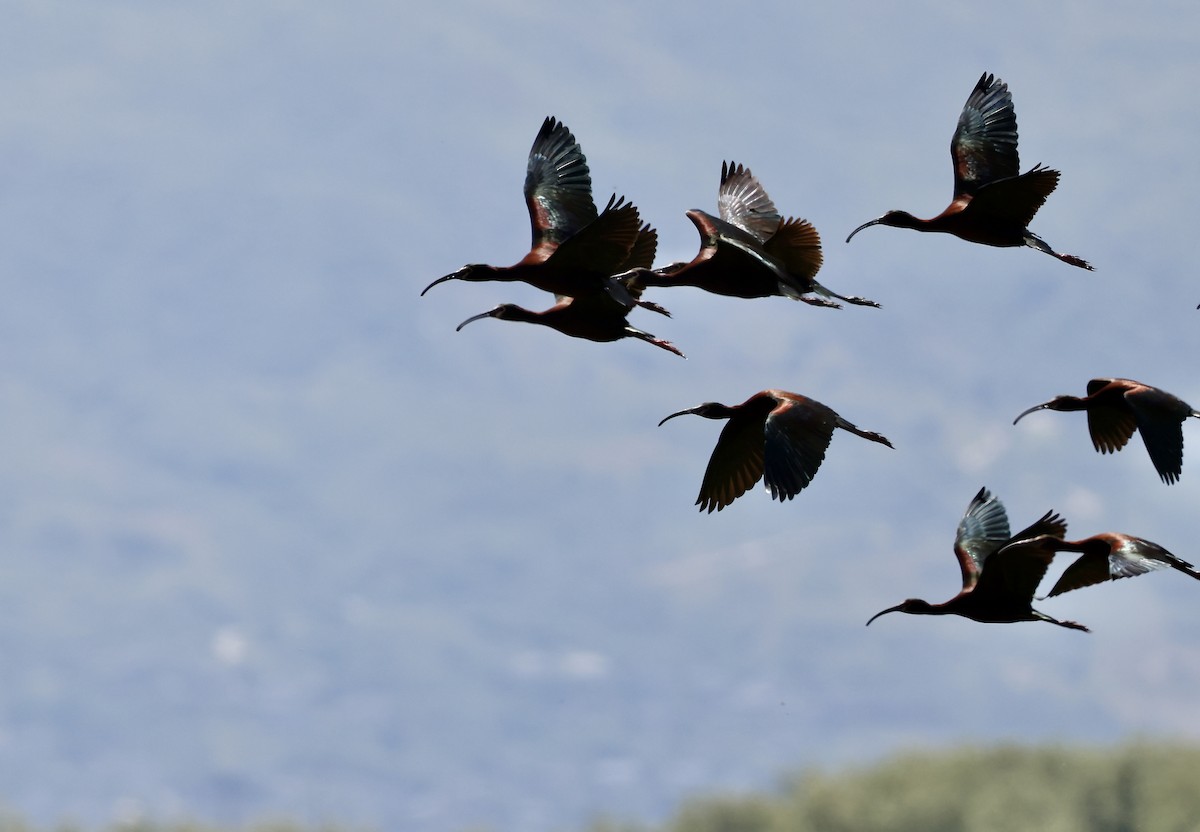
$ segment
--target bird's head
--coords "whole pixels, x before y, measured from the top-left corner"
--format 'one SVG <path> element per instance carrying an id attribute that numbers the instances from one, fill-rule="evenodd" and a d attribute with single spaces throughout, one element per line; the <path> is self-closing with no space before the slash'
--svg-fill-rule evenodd
<path id="1" fill-rule="evenodd" d="M 660 421 L 659 427 L 667 421 L 678 416 L 690 414 L 698 415 L 710 419 L 720 419 L 729 418 L 731 414 L 731 409 L 726 405 L 716 402 L 706 402 L 694 407 L 676 412 L 666 417 Z"/>
<path id="2" fill-rule="evenodd" d="M 847 244 L 859 231 L 871 226 L 880 225 L 902 228 L 914 228 L 919 224 L 919 220 L 909 213 L 901 210 L 891 210 L 880 217 L 865 223 L 856 228 L 846 239 Z"/>
<path id="3" fill-rule="evenodd" d="M 421 297 L 431 288 L 437 284 L 456 279 L 470 281 L 482 281 L 492 279 L 495 268 L 484 264 L 469 264 L 456 271 L 439 278 L 432 282 L 421 292 Z"/>
<path id="4" fill-rule="evenodd" d="M 1078 397 L 1066 395 L 1060 395 L 1046 402 L 1031 407 L 1024 411 L 1015 418 L 1013 422 L 1014 425 L 1027 415 L 1038 410 L 1048 409 L 1058 411 L 1069 411 L 1083 409 Z"/>
<path id="5" fill-rule="evenodd" d="M 902 612 L 912 614 L 931 614 L 933 611 L 932 605 L 928 602 L 920 599 L 914 599 L 910 598 L 898 605 L 885 609 L 873 616 L 866 622 L 867 626 L 877 618 L 885 614 L 895 612 Z"/>
<path id="6" fill-rule="evenodd" d="M 505 303 L 507 304 L 501 304 L 488 311 L 475 315 L 465 320 L 456 327 L 456 331 L 460 331 L 465 326 L 469 323 L 478 320 L 489 317 L 504 320 L 517 320 L 523 310 L 518 305 Z"/>

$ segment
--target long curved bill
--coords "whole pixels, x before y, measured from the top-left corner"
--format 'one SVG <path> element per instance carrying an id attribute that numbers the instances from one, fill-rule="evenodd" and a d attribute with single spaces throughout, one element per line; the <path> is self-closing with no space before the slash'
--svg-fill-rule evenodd
<path id="1" fill-rule="evenodd" d="M 1017 424 L 1023 417 L 1031 413 L 1048 407 L 1049 402 L 1037 405 L 1036 405 L 1025 410 L 1014 419 L 1013 424 Z"/>
<path id="2" fill-rule="evenodd" d="M 469 323 L 489 317 L 493 317 L 494 310 L 489 310 L 489 311 L 477 314 L 465 320 L 456 327 L 456 332 L 459 331 Z"/>
<path id="3" fill-rule="evenodd" d="M 662 426 L 667 421 L 678 416 L 690 414 L 695 414 L 698 408 L 693 407 L 673 413 L 661 420 L 658 424 L 658 426 Z"/>
<path id="4" fill-rule="evenodd" d="M 866 626 L 868 626 L 877 618 L 885 614 L 902 610 L 903 604 L 894 606 L 881 611 L 873 616 L 866 622 Z"/>
<path id="5" fill-rule="evenodd" d="M 461 277 L 465 269 L 461 269 L 453 273 L 448 274 L 435 280 L 426 287 L 420 294 L 422 296 L 432 287 L 440 283 Z"/>
<path id="6" fill-rule="evenodd" d="M 854 229 L 846 239 L 846 242 L 849 243 L 853 236 L 854 236 L 860 231 L 868 227 L 878 224 L 882 221 L 882 216 L 881 218 L 877 218 L 867 222 Z"/>

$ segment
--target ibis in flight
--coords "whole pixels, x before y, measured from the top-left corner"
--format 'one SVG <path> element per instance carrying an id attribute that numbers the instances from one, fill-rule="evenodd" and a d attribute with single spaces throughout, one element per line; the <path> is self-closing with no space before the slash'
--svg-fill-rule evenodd
<path id="1" fill-rule="evenodd" d="M 1014 421 L 1014 425 L 1023 417 L 1038 410 L 1073 411 L 1086 411 L 1089 431 L 1095 449 L 1102 454 L 1115 453 L 1125 446 L 1135 431 L 1140 432 L 1149 455 L 1162 481 L 1168 484 L 1176 482 L 1181 475 L 1183 454 L 1182 422 L 1190 417 L 1200 417 L 1200 413 L 1171 393 L 1137 381 L 1121 378 L 1098 378 L 1088 381 L 1086 397 L 1062 395 L 1023 411 Z"/>
<path id="2" fill-rule="evenodd" d="M 905 211 L 893 210 L 856 228 L 847 238 L 847 243 L 862 229 L 875 225 L 883 225 L 920 231 L 948 233 L 967 241 L 1000 247 L 1031 247 L 1078 267 L 1092 271 L 1092 266 L 1077 256 L 1059 253 L 1028 228 L 1035 214 L 1056 187 L 1060 176 L 1058 171 L 1038 165 L 1021 175 L 1017 146 L 1017 123 L 1010 93 L 1006 84 L 989 73 L 983 73 L 961 112 L 951 145 L 954 174 L 954 192 L 952 201 L 942 213 L 930 219 L 920 219 Z"/>
<path id="3" fill-rule="evenodd" d="M 859 429 L 826 405 L 801 395 L 776 389 L 758 392 L 740 405 L 730 406 L 715 402 L 708 402 L 668 415 L 659 424 L 681 415 L 692 414 L 711 419 L 727 419 L 709 461 L 696 502 L 701 511 L 719 511 L 749 490 L 762 478 L 772 497 L 780 501 L 792 499 L 811 482 L 821 465 L 835 428 L 840 428 L 877 443 L 893 447 L 888 439 L 880 434 Z"/>
<path id="4" fill-rule="evenodd" d="M 1136 576 L 1159 569 L 1171 568 L 1200 580 L 1200 573 L 1189 563 L 1184 561 L 1156 543 L 1126 534 L 1107 532 L 1076 541 L 1049 538 L 1039 539 L 1036 544 L 1054 552 L 1074 552 L 1083 553 L 1062 574 L 1046 597 L 1052 597 L 1068 591 L 1111 580 Z"/>
<path id="5" fill-rule="evenodd" d="M 954 549 L 961 570 L 962 590 L 950 600 L 937 604 L 912 598 L 878 613 L 867 621 L 868 625 L 878 617 L 893 612 L 921 615 L 957 615 L 984 623 L 1005 623 L 1023 621 L 1045 621 L 1067 628 L 1088 631 L 1086 627 L 1075 622 L 1058 620 L 1031 607 L 1034 594 L 1054 556 L 1054 550 L 1040 544 L 1043 539 L 1050 538 L 1059 543 L 1066 532 L 1067 522 L 1055 512 L 1048 512 L 1030 526 L 1015 535 L 1011 535 L 1007 515 L 1002 502 L 983 487 L 972 500 L 958 525 Z"/>
<path id="6" fill-rule="evenodd" d="M 436 284 L 451 280 L 480 281 L 521 281 L 556 295 L 573 297 L 604 290 L 620 303 L 629 303 L 625 285 L 610 278 L 624 267 L 637 241 L 641 224 L 636 207 L 615 196 L 599 214 L 593 201 L 590 171 L 578 142 L 564 124 L 548 116 L 536 137 L 528 157 L 524 193 L 532 228 L 532 249 L 515 265 L 504 267 L 473 263 L 435 280 L 421 292 L 422 296 Z"/>
<path id="7" fill-rule="evenodd" d="M 839 308 L 838 300 L 855 305 L 879 307 L 879 303 L 860 297 L 839 295 L 816 281 L 816 275 L 823 262 L 820 237 L 811 223 L 803 219 L 782 217 L 757 178 L 742 164 L 723 163 L 718 198 L 718 217 L 696 208 L 685 213 L 700 234 L 700 250 L 690 261 L 674 263 L 655 269 L 638 269 L 636 275 L 642 285 L 655 287 L 692 286 L 720 295 L 744 298 L 784 296 L 818 306 Z"/>

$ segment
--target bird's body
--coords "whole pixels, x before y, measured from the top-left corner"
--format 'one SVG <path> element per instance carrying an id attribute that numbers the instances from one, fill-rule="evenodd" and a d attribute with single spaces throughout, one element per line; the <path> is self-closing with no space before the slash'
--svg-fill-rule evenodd
<path id="1" fill-rule="evenodd" d="M 1182 422 L 1189 417 L 1200 417 L 1200 413 L 1173 394 L 1137 381 L 1121 378 L 1098 378 L 1088 381 L 1086 397 L 1063 395 L 1025 410 L 1014 421 L 1014 425 L 1023 417 L 1037 410 L 1087 411 L 1089 431 L 1095 449 L 1103 454 L 1114 453 L 1125 446 L 1135 431 L 1140 432 L 1149 455 L 1162 481 L 1168 484 L 1176 482 L 1181 475 L 1183 454 Z"/>
<path id="2" fill-rule="evenodd" d="M 1057 252 L 1028 228 L 1035 214 L 1058 184 L 1060 172 L 1037 165 L 1025 173 L 1020 173 L 1015 112 L 1007 84 L 984 72 L 965 104 L 952 139 L 951 151 L 954 168 L 954 196 L 949 206 L 939 215 L 930 219 L 920 219 L 905 211 L 891 211 L 856 228 L 847 238 L 847 242 L 862 229 L 877 224 L 928 232 L 948 233 L 970 242 L 1001 247 L 1029 246 L 1075 266 L 1091 271 L 1091 265 L 1076 256 Z"/>
<path id="3" fill-rule="evenodd" d="M 972 500 L 958 526 L 954 548 L 962 576 L 962 590 L 945 603 L 935 604 L 919 599 L 909 599 L 898 605 L 879 612 L 868 621 L 868 625 L 881 615 L 892 612 L 928 615 L 957 615 L 984 623 L 1009 623 L 1021 621 L 1044 621 L 1068 628 L 1087 631 L 1086 627 L 1075 622 L 1056 619 L 1032 608 L 1033 596 L 1054 556 L 1054 550 L 1030 543 L 1043 538 L 1059 540 L 1065 535 L 1067 524 L 1057 513 L 1048 512 L 1033 524 L 1015 535 L 1010 534 L 1007 516 L 1002 503 L 984 487 Z"/>
<path id="4" fill-rule="evenodd" d="M 1119 533 L 1105 532 L 1078 541 L 1050 540 L 1042 541 L 1042 545 L 1057 552 L 1081 552 L 1081 556 L 1066 569 L 1046 597 L 1052 597 L 1065 592 L 1110 580 L 1131 577 L 1164 568 L 1172 568 L 1200 581 L 1200 573 L 1191 564 L 1179 558 L 1161 546 L 1145 539 Z"/>
<path id="5" fill-rule="evenodd" d="M 709 461 L 696 502 L 701 511 L 719 511 L 763 479 L 773 498 L 781 501 L 792 499 L 811 482 L 823 460 L 834 430 L 840 428 L 872 441 L 892 447 L 891 443 L 880 434 L 859 429 L 824 404 L 800 395 L 780 390 L 770 389 L 759 392 L 740 405 L 729 406 L 711 401 L 667 416 L 659 424 L 681 415 L 692 414 L 711 419 L 727 419 Z"/>
<path id="6" fill-rule="evenodd" d="M 422 295 L 436 284 L 455 279 L 470 281 L 520 281 L 556 295 L 575 297 L 593 292 L 606 292 L 622 303 L 629 301 L 622 284 L 611 279 L 612 274 L 634 266 L 625 265 L 640 236 L 641 222 L 636 206 L 614 196 L 600 213 L 593 202 L 590 172 L 579 144 L 565 125 L 548 116 L 533 143 L 528 159 L 524 193 L 532 228 L 531 250 L 515 265 L 504 267 L 473 263 L 434 281 L 422 291 Z"/>
<path id="7" fill-rule="evenodd" d="M 719 217 L 698 209 L 685 212 L 701 236 L 700 250 L 691 261 L 675 263 L 653 270 L 638 270 L 638 278 L 642 285 L 655 287 L 692 286 L 720 295 L 743 298 L 783 296 L 820 306 L 839 307 L 832 298 L 856 305 L 879 306 L 866 298 L 838 295 L 817 282 L 815 277 L 823 262 L 820 237 L 810 222 L 797 218 L 783 219 L 759 182 L 749 169 L 735 163 L 723 163 L 718 200 Z"/>
<path id="8" fill-rule="evenodd" d="M 611 342 L 626 338 L 640 339 L 683 357 L 683 353 L 671 343 L 629 325 L 627 317 L 634 307 L 641 306 L 664 315 L 670 314 L 659 305 L 640 300 L 641 288 L 630 283 L 621 282 L 622 289 L 629 295 L 629 303 L 622 302 L 609 293 L 595 292 L 575 297 L 558 296 L 556 305 L 542 311 L 534 311 L 512 304 L 501 304 L 488 311 L 471 317 L 461 323 L 456 330 L 461 330 L 467 323 L 487 317 L 531 323 L 549 327 L 569 336 L 600 342 Z"/>

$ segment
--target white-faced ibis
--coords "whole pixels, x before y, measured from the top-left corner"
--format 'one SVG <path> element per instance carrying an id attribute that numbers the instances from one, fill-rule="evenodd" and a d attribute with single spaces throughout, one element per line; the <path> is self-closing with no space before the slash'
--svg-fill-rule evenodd
<path id="1" fill-rule="evenodd" d="M 686 212 L 701 236 L 701 249 L 690 262 L 678 262 L 655 270 L 639 269 L 636 277 L 645 287 L 694 286 L 716 294 L 744 298 L 785 296 L 819 306 L 840 307 L 831 297 L 851 304 L 879 307 L 878 303 L 864 298 L 843 296 L 829 290 L 814 279 L 823 262 L 819 235 L 810 222 L 797 218 L 783 219 L 756 177 L 741 164 L 723 163 L 718 199 L 719 218 L 696 208 Z"/>
<path id="2" fill-rule="evenodd" d="M 1052 552 L 1077 552 L 1084 553 L 1065 570 L 1046 597 L 1052 597 L 1068 591 L 1110 580 L 1136 576 L 1151 571 L 1169 567 L 1200 580 L 1200 573 L 1195 568 L 1156 543 L 1130 535 L 1109 532 L 1097 534 L 1078 541 L 1044 538 L 1029 542 Z"/>
<path id="3" fill-rule="evenodd" d="M 709 402 L 668 415 L 658 425 L 683 414 L 694 414 L 710 419 L 727 419 L 710 458 L 696 503 L 702 511 L 719 511 L 746 492 L 762 478 L 773 499 L 791 500 L 812 481 L 823 460 L 835 428 L 841 428 L 869 440 L 893 447 L 883 435 L 859 429 L 824 404 L 794 393 L 771 389 L 754 394 L 743 404 L 732 406 Z"/>
<path id="4" fill-rule="evenodd" d="M 532 245 L 529 253 L 513 266 L 501 267 L 473 263 L 431 282 L 421 294 L 439 283 L 455 279 L 470 281 L 521 281 L 554 294 L 573 297 L 593 291 L 606 291 L 622 302 L 629 300 L 622 286 L 609 278 L 623 266 L 636 242 L 641 222 L 636 208 L 622 199 L 611 198 L 605 210 L 598 214 L 592 197 L 590 172 L 580 146 L 566 126 L 548 116 L 535 139 L 528 158 L 524 192 L 532 227 Z"/>
<path id="5" fill-rule="evenodd" d="M 1054 556 L 1053 550 L 1030 544 L 1030 540 L 1043 537 L 1060 538 L 1066 533 L 1067 523 L 1055 512 L 1048 512 L 1036 522 L 1016 535 L 1011 535 L 1005 509 L 999 500 L 983 487 L 972 500 L 958 526 L 954 548 L 962 575 L 962 590 L 945 603 L 935 604 L 919 599 L 908 599 L 896 606 L 883 610 L 867 621 L 868 625 L 881 615 L 894 612 L 924 615 L 957 615 L 981 622 L 1004 623 L 1023 621 L 1045 621 L 1068 628 L 1089 631 L 1083 625 L 1070 621 L 1060 621 L 1032 608 L 1033 596 Z"/>
<path id="6" fill-rule="evenodd" d="M 1048 409 L 1058 411 L 1086 411 L 1090 436 L 1097 451 L 1105 454 L 1114 453 L 1125 446 L 1136 430 L 1140 432 L 1149 455 L 1162 481 L 1168 484 L 1176 482 L 1181 475 L 1183 452 L 1182 422 L 1189 417 L 1200 417 L 1200 412 L 1170 393 L 1134 380 L 1118 378 L 1098 378 L 1088 381 L 1086 397 L 1063 395 L 1025 410 L 1013 421 L 1014 425 L 1023 417 L 1037 410 Z"/>
<path id="7" fill-rule="evenodd" d="M 954 170 L 954 197 L 949 206 L 939 215 L 930 219 L 920 219 L 904 211 L 891 211 L 856 228 L 847 238 L 847 242 L 862 229 L 874 225 L 883 225 L 920 231 L 949 233 L 967 241 L 1000 247 L 1029 246 L 1075 266 L 1092 271 L 1092 266 L 1078 257 L 1057 252 L 1027 227 L 1035 214 L 1056 187 L 1060 172 L 1037 165 L 1021 175 L 1017 146 L 1017 122 L 1007 84 L 984 72 L 965 104 L 951 142 L 951 151 Z"/>

